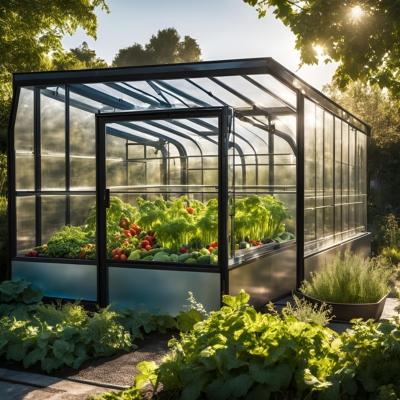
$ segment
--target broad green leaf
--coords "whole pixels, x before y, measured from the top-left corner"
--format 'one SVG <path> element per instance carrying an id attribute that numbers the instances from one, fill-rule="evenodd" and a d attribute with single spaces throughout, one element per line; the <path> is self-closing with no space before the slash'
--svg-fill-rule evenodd
<path id="1" fill-rule="evenodd" d="M 262 362 L 251 362 L 249 369 L 250 376 L 257 382 L 263 384 L 267 384 L 271 392 L 280 390 L 288 387 L 292 378 L 293 373 L 291 367 L 287 364 L 279 364 L 271 368 L 264 368 Z"/>
<path id="2" fill-rule="evenodd" d="M 250 390 L 248 394 L 246 396 L 246 400 L 268 400 L 270 397 L 271 391 L 268 386 L 269 385 L 263 384 L 258 384 L 255 388 Z"/>
<path id="3" fill-rule="evenodd" d="M 35 349 L 31 351 L 27 354 L 26 355 L 23 360 L 23 364 L 25 368 L 28 368 L 33 365 L 37 362 L 41 360 L 45 357 L 47 353 L 47 349 L 36 348 Z"/>
<path id="4" fill-rule="evenodd" d="M 40 288 L 36 290 L 33 289 L 29 286 L 30 287 L 25 290 L 24 289 L 22 300 L 27 304 L 36 303 L 42 300 L 44 296 L 44 291 Z"/>
<path id="5" fill-rule="evenodd" d="M 250 295 L 248 294 L 242 289 L 237 296 L 223 295 L 222 302 L 227 305 L 233 309 L 236 309 L 241 307 L 247 304 L 250 298 Z"/>
<path id="6" fill-rule="evenodd" d="M 41 369 L 49 373 L 54 369 L 56 369 L 57 365 L 54 358 L 50 357 L 46 357 L 41 360 Z"/>
<path id="7" fill-rule="evenodd" d="M 18 344 L 13 344 L 8 346 L 8 348 L 6 357 L 8 360 L 21 361 L 25 356 L 27 351 L 27 347 L 22 346 L 21 342 Z"/>
<path id="8" fill-rule="evenodd" d="M 201 322 L 203 319 L 203 315 L 198 311 L 194 309 L 190 309 L 189 311 L 180 311 L 178 316 L 176 317 L 177 321 L 177 324 L 180 331 L 183 332 L 191 331 L 196 323 Z"/>
<path id="9" fill-rule="evenodd" d="M 349 376 L 345 376 L 341 383 L 342 388 L 349 394 L 351 395 L 355 395 L 357 391 L 357 384 L 353 378 Z"/>
<path id="10" fill-rule="evenodd" d="M 231 346 L 225 346 L 227 347 L 221 349 L 216 352 L 216 360 L 218 364 L 219 369 L 225 369 L 225 367 L 227 371 L 247 365 L 247 362 L 239 359 L 237 357 L 236 351 L 235 347 Z"/>
<path id="11" fill-rule="evenodd" d="M 139 388 L 139 389 L 142 388 L 146 381 L 149 380 L 154 385 L 157 379 L 157 376 L 155 372 L 157 368 L 156 364 L 153 362 L 148 362 L 144 361 L 140 363 L 135 367 L 141 372 L 141 373 L 135 376 L 134 380 L 135 384 L 135 386 Z"/>
<path id="12" fill-rule="evenodd" d="M 59 339 L 55 341 L 52 346 L 54 355 L 56 358 L 61 359 L 66 352 L 73 352 L 74 348 L 74 345 L 64 340 Z"/>
<path id="13" fill-rule="evenodd" d="M 247 374 L 242 374 L 231 379 L 227 379 L 223 386 L 223 391 L 227 391 L 230 397 L 245 397 L 248 391 L 254 382 L 252 378 Z"/>

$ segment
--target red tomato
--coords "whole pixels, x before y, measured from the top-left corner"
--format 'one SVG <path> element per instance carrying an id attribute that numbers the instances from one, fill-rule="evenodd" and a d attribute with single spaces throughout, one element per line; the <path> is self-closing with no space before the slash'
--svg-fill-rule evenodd
<path id="1" fill-rule="evenodd" d="M 153 237 L 148 235 L 144 237 L 143 240 L 147 240 L 149 243 L 150 244 L 152 243 L 153 239 Z"/>
<path id="2" fill-rule="evenodd" d="M 214 248 L 217 247 L 218 247 L 218 242 L 216 241 L 214 242 L 213 242 L 209 245 Z"/>
<path id="3" fill-rule="evenodd" d="M 25 256 L 28 257 L 32 257 L 32 252 L 30 251 L 26 253 Z"/>
<path id="4" fill-rule="evenodd" d="M 141 251 L 143 252 L 147 252 L 146 248 L 142 248 Z"/>
<path id="5" fill-rule="evenodd" d="M 127 256 L 125 254 L 121 254 L 120 257 L 121 260 L 127 260 Z"/>
<path id="6" fill-rule="evenodd" d="M 128 246 L 131 244 L 127 241 L 126 241 L 122 243 L 124 244 L 122 245 Z"/>
<path id="7" fill-rule="evenodd" d="M 145 245 L 145 249 L 148 251 L 152 249 L 152 246 L 151 245 L 147 245 L 146 247 Z"/>
<path id="8" fill-rule="evenodd" d="M 210 246 L 208 249 L 211 254 L 212 252 L 214 248 L 215 247 Z"/>
<path id="9" fill-rule="evenodd" d="M 115 252 L 115 255 L 119 255 L 119 257 L 122 253 L 123 255 L 124 250 L 120 248 L 117 248 Z"/>
<path id="10" fill-rule="evenodd" d="M 180 249 L 180 253 L 185 254 L 183 253 L 187 253 L 188 249 L 185 247 L 181 247 Z"/>
<path id="11" fill-rule="evenodd" d="M 141 242 L 141 246 L 144 248 L 148 245 L 150 244 L 148 240 L 142 240 Z"/>
<path id="12" fill-rule="evenodd" d="M 82 252 L 79 256 L 80 259 L 85 259 L 87 256 L 86 252 Z"/>
<path id="13" fill-rule="evenodd" d="M 31 253 L 33 257 L 38 257 L 39 254 L 38 251 L 34 250 L 32 250 Z"/>
<path id="14" fill-rule="evenodd" d="M 114 248 L 111 253 L 113 257 L 116 253 L 116 251 Z"/>
<path id="15" fill-rule="evenodd" d="M 153 237 L 155 233 L 154 230 L 149 230 L 148 233 L 149 236 Z"/>
<path id="16" fill-rule="evenodd" d="M 135 229 L 131 228 L 130 230 L 129 228 L 129 231 L 132 237 L 136 236 L 137 234 Z"/>
<path id="17" fill-rule="evenodd" d="M 115 254 L 114 257 L 114 259 L 120 259 L 120 255 L 119 254 Z"/>

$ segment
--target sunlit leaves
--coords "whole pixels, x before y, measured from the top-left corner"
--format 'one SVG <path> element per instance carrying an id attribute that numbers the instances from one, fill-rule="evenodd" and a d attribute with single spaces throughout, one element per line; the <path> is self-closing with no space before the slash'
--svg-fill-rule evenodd
<path id="1" fill-rule="evenodd" d="M 290 28 L 296 37 L 296 49 L 300 51 L 301 64 L 315 64 L 319 62 L 315 48 L 316 44 L 324 48 L 324 62 L 335 61 L 340 63 L 333 78 L 340 87 L 344 87 L 352 81 L 359 80 L 366 83 L 377 84 L 382 88 L 387 88 L 395 95 L 400 93 L 399 67 L 400 53 L 400 3 L 396 0 L 379 1 L 371 0 L 360 2 L 354 1 L 308 0 L 304 1 L 294 0 L 242 0 L 251 6 L 256 8 L 259 18 L 265 16 L 266 9 L 271 7 L 274 15 Z"/>

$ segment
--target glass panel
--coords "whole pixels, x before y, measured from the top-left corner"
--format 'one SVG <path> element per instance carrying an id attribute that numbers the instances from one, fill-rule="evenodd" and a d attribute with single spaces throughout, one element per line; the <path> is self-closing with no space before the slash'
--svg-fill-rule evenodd
<path id="1" fill-rule="evenodd" d="M 17 251 L 17 255 L 23 255 L 37 245 L 36 240 L 36 207 L 35 196 L 30 196 L 26 197 L 16 197 L 16 235 Z"/>
<path id="2" fill-rule="evenodd" d="M 18 106 L 14 130 L 15 162 L 15 180 L 16 190 L 33 190 L 35 185 L 34 172 L 35 171 L 33 154 L 34 150 L 34 95 L 33 90 L 21 88 L 20 95 L 18 102 Z"/>
<path id="3" fill-rule="evenodd" d="M 73 226 L 83 226 L 87 224 L 87 220 L 89 215 L 89 211 L 95 210 L 96 204 L 96 200 L 95 196 L 88 196 L 79 195 L 75 196 L 70 196 L 70 224 Z"/>
<path id="4" fill-rule="evenodd" d="M 44 292 L 45 296 L 64 299 L 93 301 L 97 301 L 97 265 L 87 263 L 83 265 L 79 264 L 51 263 L 47 262 L 43 263 L 38 262 L 12 261 L 12 279 L 16 280 L 24 278 L 29 282 L 34 282 L 34 288 L 42 288 Z"/>
<path id="5" fill-rule="evenodd" d="M 218 256 L 207 250 L 207 246 L 218 247 L 218 136 L 214 136 L 206 151 L 187 152 L 186 143 L 191 146 L 197 142 L 197 133 L 187 131 L 187 138 L 174 140 L 164 121 L 156 120 L 144 120 L 118 124 L 114 123 L 106 125 L 106 185 L 111 194 L 111 204 L 107 211 L 107 258 L 120 262 L 130 256 L 132 261 L 138 260 L 153 261 L 159 264 L 161 261 L 182 262 L 188 259 L 199 266 L 206 264 L 218 264 Z M 196 120 L 206 127 L 218 127 L 218 118 L 192 118 L 191 121 Z M 152 139 L 151 143 L 132 131 L 145 126 L 152 131 L 145 131 Z M 187 125 L 189 120 L 181 118 L 168 121 L 179 126 Z M 160 248 L 166 248 L 171 255 L 157 256 Z M 201 249 L 205 254 L 198 254 Z"/>
<path id="6" fill-rule="evenodd" d="M 41 185 L 42 189 L 65 189 L 65 104 L 60 93 L 46 89 L 41 90 L 40 103 L 41 150 Z"/>
<path id="7" fill-rule="evenodd" d="M 95 189 L 96 185 L 96 173 L 95 150 L 95 119 L 93 114 L 74 107 L 70 107 L 70 182 L 71 190 L 82 190 Z"/>
<path id="8" fill-rule="evenodd" d="M 41 243 L 45 243 L 55 234 L 59 232 L 60 228 L 66 224 L 66 196 L 42 196 L 41 200 L 41 204 L 42 212 L 41 211 L 42 222 L 41 226 L 42 232 L 42 238 Z"/>
<path id="9" fill-rule="evenodd" d="M 16 190 L 19 191 L 34 190 L 34 185 L 35 181 L 34 176 L 35 166 L 34 161 L 34 156 L 33 152 L 31 153 L 24 153 L 26 154 L 16 153 L 15 163 L 16 162 L 15 169 L 16 167 L 16 180 L 15 182 L 16 186 Z"/>

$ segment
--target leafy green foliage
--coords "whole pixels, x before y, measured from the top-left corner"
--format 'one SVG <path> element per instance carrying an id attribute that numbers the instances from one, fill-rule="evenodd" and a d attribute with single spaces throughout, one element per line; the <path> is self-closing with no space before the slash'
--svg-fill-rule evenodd
<path id="1" fill-rule="evenodd" d="M 253 194 L 252 196 L 235 200 L 235 226 L 237 239 L 241 241 L 248 237 L 252 239 L 274 238 L 284 232 L 284 221 L 291 218 L 289 210 L 283 206 L 283 202 L 270 195 L 263 198 Z"/>
<path id="2" fill-rule="evenodd" d="M 373 303 L 378 301 L 390 291 L 388 284 L 391 274 L 387 269 L 382 268 L 380 259 L 364 259 L 348 251 L 343 254 L 339 252 L 331 262 L 327 262 L 323 264 L 320 272 L 312 272 L 312 282 L 303 281 L 300 291 L 306 295 L 323 301 L 342 303 Z"/>
<path id="3" fill-rule="evenodd" d="M 205 320 L 195 324 L 190 332 L 182 333 L 180 340 L 174 339 L 170 341 L 171 350 L 158 368 L 154 362 L 142 362 L 136 366 L 141 373 L 135 377 L 135 385 L 126 391 L 90 397 L 97 400 L 143 399 L 140 390 L 149 379 L 155 390 L 162 385 L 166 397 L 177 399 L 253 399 L 276 398 L 317 399 L 348 399 L 361 400 L 369 398 L 384 400 L 400 398 L 400 385 L 398 380 L 400 365 L 400 320 L 395 316 L 393 321 L 380 323 L 366 322 L 355 320 L 353 328 L 339 335 L 327 328 L 302 322 L 293 316 L 286 314 L 281 318 L 276 315 L 258 313 L 246 304 L 249 300 L 249 295 L 242 291 L 236 297 L 224 296 L 225 306 L 213 313 Z"/>
<path id="4" fill-rule="evenodd" d="M 289 302 L 287 302 L 286 307 L 283 307 L 281 313 L 283 318 L 289 315 L 293 316 L 299 321 L 307 323 L 314 325 L 327 326 L 328 324 L 334 316 L 332 316 L 332 307 L 325 304 L 326 303 L 317 304 L 313 304 L 309 302 L 303 298 L 299 298 L 293 294 L 294 303 L 293 305 Z M 272 314 L 279 315 L 279 314 L 275 309 L 274 303 L 270 303 L 266 305 L 268 309 Z"/>
<path id="5" fill-rule="evenodd" d="M 69 226 L 63 226 L 55 235 L 50 238 L 47 244 L 46 256 L 53 257 L 78 258 L 81 251 L 81 247 L 83 247 L 90 242 L 92 234 L 85 231 L 79 227 Z"/>
<path id="6" fill-rule="evenodd" d="M 182 40 L 175 28 L 166 28 L 157 32 L 157 35 L 152 35 L 148 44 L 144 46 L 136 43 L 129 47 L 119 50 L 113 61 L 113 66 L 121 67 L 126 66 L 149 65 L 201 61 L 201 50 L 195 39 L 187 36 Z"/>
<path id="7" fill-rule="evenodd" d="M 109 356 L 119 349 L 129 350 L 136 347 L 132 342 L 137 338 L 143 339 L 143 334 L 158 330 L 165 333 L 167 329 L 177 329 L 177 322 L 172 316 L 162 314 L 154 315 L 144 311 L 136 312 L 132 309 L 122 309 L 117 312 L 111 311 L 109 306 L 94 313 L 87 312 L 78 302 L 64 304 L 60 301 L 56 304 L 44 304 L 40 301 L 43 297 L 43 291 L 33 289 L 32 284 L 22 279 L 18 281 L 5 281 L 0 286 L 0 352 L 8 361 L 23 362 L 24 367 L 28 368 L 39 362 L 42 369 L 48 372 L 66 365 L 73 368 L 79 368 L 83 362 L 93 357 L 102 357 Z"/>
<path id="8" fill-rule="evenodd" d="M 2 261 L 3 268 L 2 269 L 2 273 L 0 276 L 0 282 L 6 278 L 6 269 L 5 267 L 8 263 L 8 243 L 9 238 L 8 225 L 8 201 L 6 197 L 0 197 L 0 258 Z"/>
<path id="9" fill-rule="evenodd" d="M 302 64 L 318 64 L 316 45 L 323 53 L 322 59 L 326 63 L 334 61 L 339 62 L 334 78 L 340 87 L 344 87 L 351 81 L 359 80 L 366 83 L 377 84 L 382 88 L 387 88 L 396 96 L 400 91 L 400 84 L 398 79 L 400 52 L 400 32 L 398 22 L 400 11 L 400 3 L 396 0 L 390 0 L 377 2 L 373 0 L 357 2 L 322 0 L 242 0 L 257 9 L 259 18 L 266 16 L 266 7 L 272 7 L 276 17 L 289 27 L 296 37 L 296 49 L 300 51 L 301 60 Z"/>

